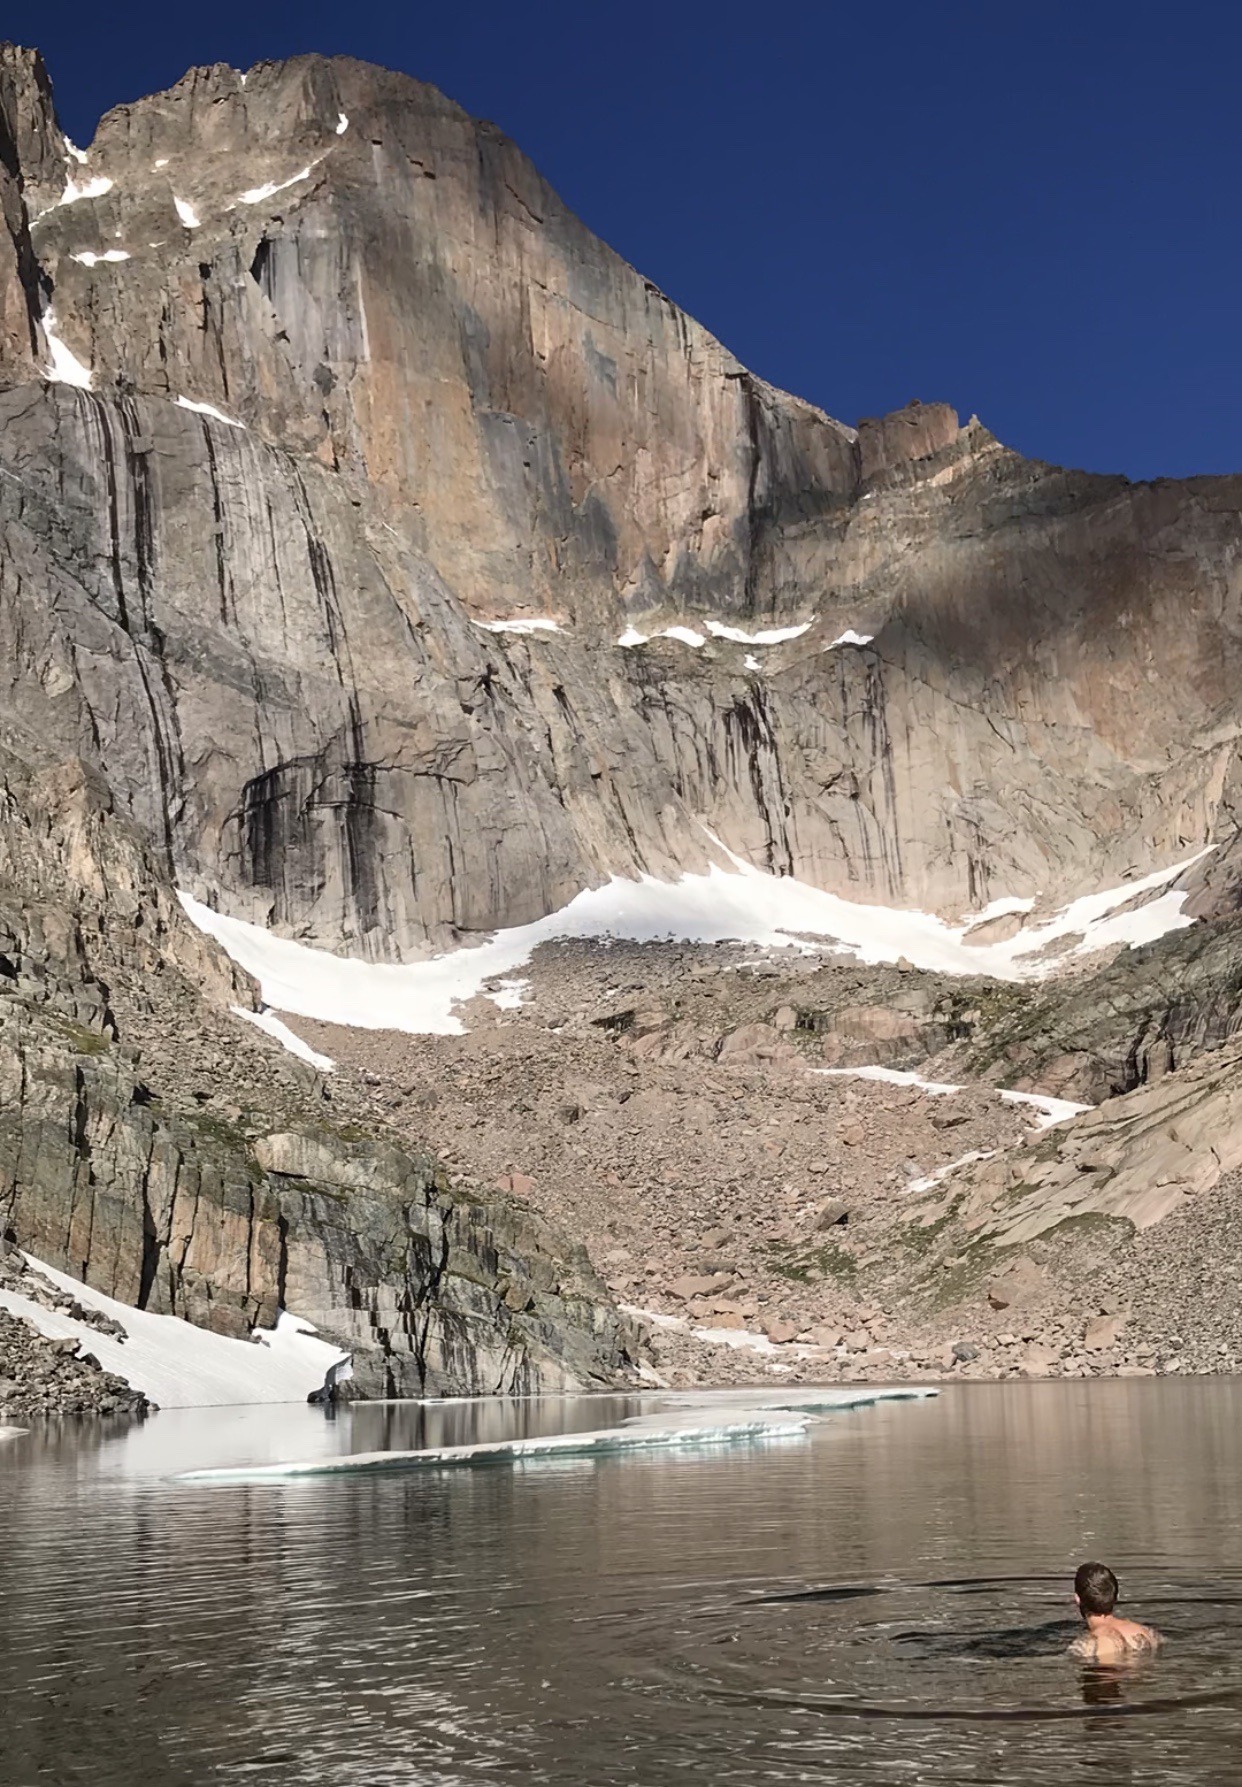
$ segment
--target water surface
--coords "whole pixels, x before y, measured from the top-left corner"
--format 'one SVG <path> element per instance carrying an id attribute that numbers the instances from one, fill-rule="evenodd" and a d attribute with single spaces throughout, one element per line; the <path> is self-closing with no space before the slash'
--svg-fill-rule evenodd
<path id="1" fill-rule="evenodd" d="M 1236 1780 L 1242 1745 L 1242 1383 L 1206 1379 L 949 1387 L 936 1402 L 892 1404 L 834 1415 L 803 1441 L 394 1475 L 209 1486 L 174 1482 L 178 1469 L 342 1451 L 438 1445 L 605 1425 L 638 1407 L 616 1399 L 356 1408 L 330 1423 L 312 1409 L 170 1412 L 128 1431 L 55 1430 L 0 1447 L 0 1776 L 9 1787 L 50 1781 L 70 1787 L 188 1787 L 235 1780 L 340 1787 L 519 1781 L 557 1784 L 756 1783 L 1221 1783 Z M 1170 1642 L 1159 1660 L 1122 1674 L 1080 1668 L 1063 1655 L 1074 1629 L 1067 1579 L 1087 1555 L 1117 1568 L 1130 1610 L 1161 1625 Z"/>

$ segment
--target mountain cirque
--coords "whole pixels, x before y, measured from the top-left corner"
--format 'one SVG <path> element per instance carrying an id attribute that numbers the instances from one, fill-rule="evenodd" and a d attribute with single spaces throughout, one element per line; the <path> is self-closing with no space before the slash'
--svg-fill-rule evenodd
<path id="1" fill-rule="evenodd" d="M 1189 1200 L 1225 1195 L 1234 1156 L 1203 1170 L 1199 1106 L 1230 1126 L 1229 1057 L 1207 1058 L 1234 1033 L 1242 483 L 1234 477 L 1139 485 L 1028 462 L 938 404 L 848 428 L 758 379 L 568 212 L 517 149 L 426 85 L 343 59 L 195 70 L 170 91 L 110 111 L 85 154 L 62 137 L 38 56 L 0 48 L 0 713 L 6 1080 L 0 1196 L 17 1239 L 92 1282 L 232 1332 L 300 1286 L 307 1314 L 364 1351 L 373 1387 L 537 1387 L 624 1377 L 636 1344 L 583 1255 L 544 1221 L 585 1224 L 585 1203 L 554 1199 L 542 1215 L 496 1179 L 493 1134 L 467 1198 L 420 1148 L 452 1139 L 433 1122 L 377 1109 L 347 1071 L 326 1083 L 238 1029 L 224 1007 L 253 996 L 180 915 L 172 887 L 281 932 L 373 960 L 401 960 L 547 914 L 608 875 L 702 870 L 716 837 L 743 859 L 847 896 L 957 915 L 1014 894 L 1056 903 L 1219 845 L 1186 884 L 1200 925 L 1134 958 L 985 1005 L 979 1021 L 903 1033 L 885 1056 L 909 1067 L 953 1049 L 956 1074 L 1102 1100 L 1110 1174 L 1144 1175 L 1150 1133 L 1192 1131 L 1173 1178 Z M 1076 1126 L 1029 1144 L 984 1100 L 974 1121 L 999 1153 L 926 1231 L 1009 1235 L 987 1201 L 1080 1173 Z M 1113 1110 L 1157 1071 L 1171 1076 L 1132 1131 Z M 1133 1227 L 1129 1204 L 1068 1199 L 1067 1210 Z M 421 1075 L 453 1085 L 450 1057 L 411 1041 Z M 661 1063 L 639 1052 L 629 1063 L 654 1096 Z M 325 1143 L 323 1106 L 357 1101 Z M 193 1181 L 199 1214 L 186 1230 L 179 1187 Z M 910 1105 L 883 1146 L 899 1159 Z M 444 1233 L 458 1271 L 433 1263 Z M 723 1178 L 695 1189 L 705 1214 Z M 893 1010 L 873 987 L 854 1002 Z"/>

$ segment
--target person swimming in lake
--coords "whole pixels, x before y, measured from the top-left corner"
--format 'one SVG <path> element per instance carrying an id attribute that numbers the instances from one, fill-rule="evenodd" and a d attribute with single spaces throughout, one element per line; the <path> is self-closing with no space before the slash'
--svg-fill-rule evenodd
<path id="1" fill-rule="evenodd" d="M 1103 1664 L 1111 1664 L 1155 1653 L 1162 1643 L 1161 1635 L 1152 1628 L 1117 1616 L 1114 1611 L 1119 1592 L 1117 1579 L 1111 1570 L 1100 1563 L 1090 1562 L 1080 1566 L 1075 1575 L 1075 1598 L 1088 1630 L 1070 1646 L 1070 1654 L 1078 1659 Z"/>

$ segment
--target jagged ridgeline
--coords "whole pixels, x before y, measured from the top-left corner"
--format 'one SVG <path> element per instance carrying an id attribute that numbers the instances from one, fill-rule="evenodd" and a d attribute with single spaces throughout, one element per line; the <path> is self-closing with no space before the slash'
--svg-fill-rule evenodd
<path id="1" fill-rule="evenodd" d="M 758 379 L 571 215 L 515 147 L 426 85 L 348 59 L 197 69 L 170 91 L 108 112 L 85 152 L 63 137 L 38 55 L 0 47 L 0 767 L 3 773 L 0 1193 L 17 1239 L 101 1288 L 232 1332 L 289 1302 L 364 1354 L 369 1385 L 483 1388 L 609 1380 L 627 1367 L 627 1331 L 570 1245 L 340 1117 L 315 1076 L 236 1036 L 227 1003 L 251 997 L 182 919 L 173 886 L 285 933 L 379 960 L 539 917 L 610 874 L 702 869 L 714 835 L 750 862 L 859 898 L 954 912 L 1009 893 L 1068 897 L 1232 832 L 1239 676 L 1239 479 L 1137 485 L 1027 462 L 938 404 L 848 428 Z"/>

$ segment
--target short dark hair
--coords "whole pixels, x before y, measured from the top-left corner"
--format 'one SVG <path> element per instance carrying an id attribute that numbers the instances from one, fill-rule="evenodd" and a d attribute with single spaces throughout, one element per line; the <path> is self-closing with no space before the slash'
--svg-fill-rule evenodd
<path id="1" fill-rule="evenodd" d="M 1075 1578 L 1075 1591 L 1084 1614 L 1095 1616 L 1109 1615 L 1113 1612 L 1118 1596 L 1118 1582 L 1112 1571 L 1107 1567 L 1097 1562 L 1086 1562 L 1078 1568 Z"/>

